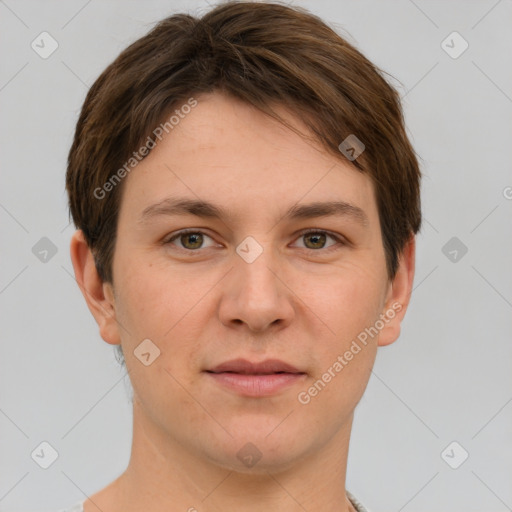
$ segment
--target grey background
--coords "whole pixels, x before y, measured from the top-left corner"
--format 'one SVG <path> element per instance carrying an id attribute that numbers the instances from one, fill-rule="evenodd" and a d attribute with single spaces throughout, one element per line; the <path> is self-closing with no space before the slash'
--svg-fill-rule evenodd
<path id="1" fill-rule="evenodd" d="M 374 512 L 478 511 L 497 512 L 512 510 L 512 345 L 510 338 L 512 298 L 512 179 L 510 157 L 512 118 L 512 2 L 508 1 L 330 1 L 294 1 L 323 18 L 399 82 L 411 140 L 422 159 L 424 225 L 419 235 L 415 287 L 400 339 L 394 344 L 380 349 L 368 389 L 356 411 L 348 467 L 347 488 Z M 2 230 L 0 265 L 0 302 L 2 307 L 0 397 L 0 511 L 52 511 L 86 498 L 116 478 L 128 464 L 131 438 L 131 406 L 123 369 L 118 366 L 111 346 L 103 342 L 74 280 L 68 247 L 73 228 L 68 221 L 64 180 L 66 159 L 78 114 L 87 90 L 102 70 L 131 42 L 148 31 L 157 20 L 179 10 L 200 14 L 209 8 L 207 1 L 0 1 L 0 139 L 1 157 L 0 219 Z M 42 31 L 48 31 L 60 46 L 51 56 L 43 60 L 30 46 Z M 42 469 L 30 455 L 45 440 L 58 452 L 58 459 L 47 469 Z M 469 48 L 455 60 L 440 45 L 455 30 L 469 43 Z M 43 237 L 50 239 L 57 252 L 46 254 L 46 263 L 37 257 Z M 464 448 L 470 457 L 455 470 L 445 462 L 457 463 Z M 460 444 L 443 459 L 441 454 L 453 440 Z M 456 51 L 461 41 L 449 43 Z"/>

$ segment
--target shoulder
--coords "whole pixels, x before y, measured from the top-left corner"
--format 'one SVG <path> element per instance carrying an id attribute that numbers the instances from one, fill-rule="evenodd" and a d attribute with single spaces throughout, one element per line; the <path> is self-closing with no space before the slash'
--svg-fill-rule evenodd
<path id="1" fill-rule="evenodd" d="M 357 512 L 370 512 L 356 497 L 347 490 L 346 491 L 347 496 Z"/>
<path id="2" fill-rule="evenodd" d="M 61 509 L 57 512 L 84 512 L 83 506 L 83 502 L 79 502 L 70 507 L 62 509 Z"/>

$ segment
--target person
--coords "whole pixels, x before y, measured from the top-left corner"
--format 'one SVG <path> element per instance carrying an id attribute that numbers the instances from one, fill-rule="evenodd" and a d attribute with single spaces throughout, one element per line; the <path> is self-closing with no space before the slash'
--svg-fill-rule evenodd
<path id="1" fill-rule="evenodd" d="M 169 16 L 123 51 L 102 73 L 87 93 L 69 153 L 66 181 L 70 210 L 76 229 L 69 248 L 76 279 L 103 339 L 119 351 L 133 387 L 133 437 L 129 465 L 118 478 L 71 509 L 88 512 L 158 512 L 299 511 L 351 512 L 367 510 L 345 487 L 350 436 L 355 409 L 367 386 L 378 348 L 397 340 L 413 287 L 416 236 L 421 223 L 419 162 L 406 133 L 399 94 L 384 77 L 384 73 L 318 17 L 303 8 L 276 3 L 230 1 L 216 6 L 199 18 L 184 13 Z"/>

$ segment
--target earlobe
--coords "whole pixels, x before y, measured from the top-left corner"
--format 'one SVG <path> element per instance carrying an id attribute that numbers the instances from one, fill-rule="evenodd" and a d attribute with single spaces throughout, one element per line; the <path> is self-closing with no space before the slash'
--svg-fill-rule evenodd
<path id="1" fill-rule="evenodd" d="M 113 344 L 120 344 L 120 339 L 115 307 L 114 295 L 112 285 L 102 281 L 97 271 L 93 255 L 87 243 L 81 230 L 77 230 L 72 237 L 70 245 L 70 254 L 74 270 L 76 280 L 89 308 L 99 327 L 101 337 L 108 343 Z"/>
<path id="2" fill-rule="evenodd" d="M 387 296 L 383 313 L 387 319 L 383 328 L 379 334 L 378 345 L 385 346 L 390 344 L 397 340 L 400 334 L 401 327 L 401 323 L 405 315 L 411 296 L 415 270 L 415 237 L 413 234 L 406 244 L 399 258 L 399 265 L 395 276 L 391 282 Z"/>

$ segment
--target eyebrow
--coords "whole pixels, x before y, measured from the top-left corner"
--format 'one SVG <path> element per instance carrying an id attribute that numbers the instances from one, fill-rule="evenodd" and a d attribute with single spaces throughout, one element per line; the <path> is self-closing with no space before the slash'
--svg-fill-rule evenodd
<path id="1" fill-rule="evenodd" d="M 231 213 L 223 208 L 207 201 L 178 197 L 169 197 L 145 208 L 139 218 L 139 222 L 145 222 L 152 218 L 162 215 L 194 215 L 199 217 L 220 219 L 234 217 Z M 283 218 L 288 220 L 299 219 L 305 219 L 330 216 L 338 216 L 351 218 L 364 226 L 369 226 L 368 218 L 365 212 L 359 207 L 344 201 L 330 201 L 326 202 L 314 202 L 307 204 L 297 204 L 288 209 Z"/>

